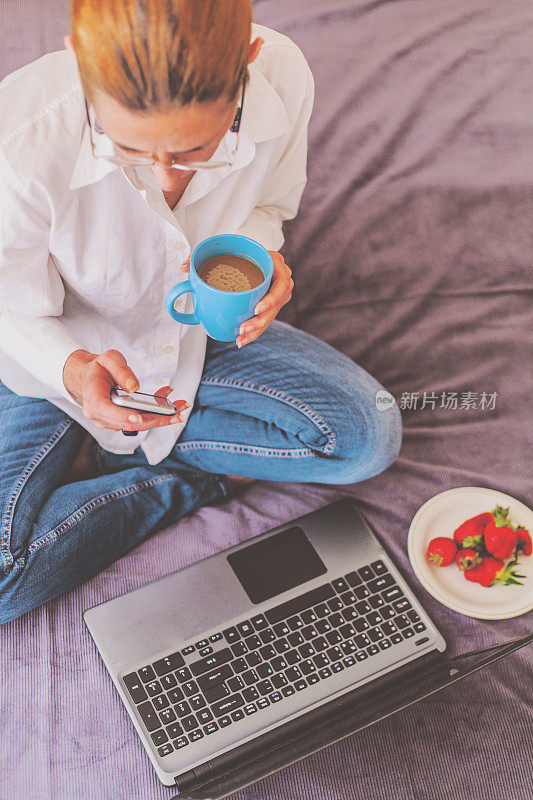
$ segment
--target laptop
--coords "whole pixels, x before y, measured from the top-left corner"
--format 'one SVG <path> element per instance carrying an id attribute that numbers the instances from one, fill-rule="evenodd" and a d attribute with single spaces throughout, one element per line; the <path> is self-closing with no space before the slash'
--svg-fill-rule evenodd
<path id="1" fill-rule="evenodd" d="M 83 618 L 161 782 L 178 790 L 175 797 L 222 798 L 409 705 L 533 640 L 533 636 L 445 659 L 446 642 L 381 545 L 351 499 L 342 499 L 86 611 Z"/>

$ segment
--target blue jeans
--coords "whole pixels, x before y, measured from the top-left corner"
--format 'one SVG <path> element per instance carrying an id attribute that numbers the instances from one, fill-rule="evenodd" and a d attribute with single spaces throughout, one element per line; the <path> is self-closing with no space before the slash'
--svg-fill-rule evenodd
<path id="1" fill-rule="evenodd" d="M 385 470 L 399 454 L 402 436 L 401 415 L 397 405 L 378 412 L 374 394 L 383 387 L 363 369 L 329 345 L 282 322 L 274 321 L 256 341 L 241 348 L 209 339 L 203 375 L 187 425 L 169 455 L 157 465 L 149 465 L 140 446 L 130 455 L 113 454 L 92 441 L 99 476 L 61 485 L 87 436 L 84 428 L 47 400 L 16 395 L 0 382 L 0 511 L 2 519 L 0 562 L 0 624 L 13 619 L 84 582 L 156 533 L 201 506 L 222 501 L 234 493 L 227 475 L 239 475 L 268 480 L 332 484 L 346 484 L 365 480 Z"/>

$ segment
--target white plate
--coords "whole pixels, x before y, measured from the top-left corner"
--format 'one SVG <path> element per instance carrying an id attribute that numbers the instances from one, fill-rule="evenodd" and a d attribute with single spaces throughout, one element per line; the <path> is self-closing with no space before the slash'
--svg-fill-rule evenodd
<path id="1" fill-rule="evenodd" d="M 426 557 L 427 546 L 434 537 L 444 536 L 452 538 L 454 531 L 463 521 L 483 512 L 492 511 L 496 505 L 510 508 L 510 515 L 513 525 L 523 524 L 533 536 L 533 511 L 516 499 L 499 491 L 481 487 L 460 487 L 447 490 L 432 497 L 417 511 L 410 525 L 408 537 L 408 555 L 415 574 L 425 589 L 441 603 L 461 614 L 481 619 L 505 619 L 521 615 L 533 609 L 533 556 L 520 556 L 515 571 L 526 576 L 522 581 L 523 586 L 512 585 L 508 586 L 498 585 L 486 587 L 468 581 L 454 563 L 444 568 L 432 564 Z"/>

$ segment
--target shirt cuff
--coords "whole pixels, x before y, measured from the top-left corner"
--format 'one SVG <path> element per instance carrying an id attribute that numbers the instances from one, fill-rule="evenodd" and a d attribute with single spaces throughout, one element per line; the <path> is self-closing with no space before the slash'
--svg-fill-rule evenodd
<path id="1" fill-rule="evenodd" d="M 278 252 L 285 240 L 282 230 L 281 224 L 274 214 L 265 208 L 256 207 L 250 214 L 244 223 L 234 233 L 248 237 L 260 243 L 265 249 Z"/>
<path id="2" fill-rule="evenodd" d="M 8 356 L 44 384 L 50 387 L 63 397 L 82 406 L 81 401 L 67 390 L 63 382 L 63 367 L 68 357 L 77 349 L 88 350 L 84 343 L 71 334 L 62 322 L 54 317 L 36 317 L 12 311 L 0 312 L 0 347 Z"/>

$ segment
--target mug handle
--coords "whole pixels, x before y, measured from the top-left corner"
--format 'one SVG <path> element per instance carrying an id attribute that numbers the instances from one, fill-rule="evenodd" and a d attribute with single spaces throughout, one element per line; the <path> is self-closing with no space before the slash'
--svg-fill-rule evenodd
<path id="1" fill-rule="evenodd" d="M 174 303 L 177 298 L 183 294 L 189 292 L 193 295 L 194 291 L 190 279 L 188 279 L 176 285 L 170 289 L 166 296 L 166 304 L 168 312 L 173 319 L 178 322 L 189 325 L 195 325 L 200 324 L 200 321 L 195 313 L 188 313 L 186 314 L 176 311 L 174 307 Z"/>

